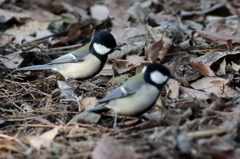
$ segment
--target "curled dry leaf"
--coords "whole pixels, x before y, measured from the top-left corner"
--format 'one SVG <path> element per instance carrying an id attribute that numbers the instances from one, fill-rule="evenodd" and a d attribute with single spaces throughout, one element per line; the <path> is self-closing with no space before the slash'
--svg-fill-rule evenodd
<path id="1" fill-rule="evenodd" d="M 158 42 L 162 40 L 163 47 L 162 48 L 159 53 L 158 59 L 163 60 L 166 55 L 168 51 L 168 50 L 172 44 L 172 42 L 170 38 L 165 34 L 157 29 L 153 28 L 150 26 L 146 26 L 147 32 L 148 32 L 147 35 L 148 36 L 147 41 L 148 47 L 152 45 L 152 43 Z"/>
<path id="2" fill-rule="evenodd" d="M 235 71 L 239 71 L 240 69 L 240 65 L 238 65 L 232 61 L 231 60 L 232 66 L 231 66 Z"/>
<path id="3" fill-rule="evenodd" d="M 150 47 L 146 48 L 145 47 L 145 52 L 147 60 L 148 60 L 152 63 L 155 63 L 156 62 L 159 55 L 160 50 L 163 48 L 163 44 L 162 40 L 161 40 L 157 42 Z"/>
<path id="4" fill-rule="evenodd" d="M 209 77 L 214 77 L 215 75 L 215 74 L 211 69 L 210 67 L 203 63 L 198 61 L 193 61 L 189 62 L 189 64 L 195 71 L 200 73 L 202 75 Z"/>
<path id="5" fill-rule="evenodd" d="M 195 59 L 195 61 L 198 61 L 203 63 L 207 65 L 208 66 L 210 66 L 217 61 L 222 58 L 228 55 L 236 55 L 240 54 L 240 51 L 227 51 L 225 52 L 215 52 L 207 55 L 201 56 Z"/>

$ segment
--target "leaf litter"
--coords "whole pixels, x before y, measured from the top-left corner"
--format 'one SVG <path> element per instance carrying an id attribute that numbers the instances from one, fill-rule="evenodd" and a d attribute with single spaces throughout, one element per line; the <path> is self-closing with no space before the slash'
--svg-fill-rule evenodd
<path id="1" fill-rule="evenodd" d="M 179 158 L 239 158 L 240 126 L 239 114 L 240 102 L 240 41 L 239 2 L 235 0 L 225 3 L 213 1 L 177 1 L 171 0 L 163 2 L 146 0 L 140 2 L 114 0 L 100 1 L 85 0 L 77 1 L 24 1 L 2 1 L 0 13 L 1 30 L 0 59 L 0 158 L 116 158 L 164 158 L 168 159 Z M 154 62 L 159 62 L 167 66 L 176 79 L 168 81 L 153 108 L 140 117 L 118 116 L 118 126 L 120 130 L 116 131 L 112 128 L 114 116 L 112 112 L 104 111 L 100 114 L 92 113 L 83 111 L 94 107 L 100 99 L 140 71 L 146 65 Z M 62 76 L 49 70 L 42 71 L 12 72 L 18 67 L 48 63 L 53 59 L 78 48 L 90 41 L 93 33 L 103 30 L 107 30 L 112 33 L 121 47 L 122 52 L 115 52 L 110 55 L 107 63 L 101 72 L 90 80 L 63 82 Z"/>

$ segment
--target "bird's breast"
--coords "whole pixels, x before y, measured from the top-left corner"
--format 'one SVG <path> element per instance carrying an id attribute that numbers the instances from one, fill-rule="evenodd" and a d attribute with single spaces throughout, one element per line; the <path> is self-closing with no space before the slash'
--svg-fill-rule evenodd
<path id="1" fill-rule="evenodd" d="M 84 61 L 77 63 L 73 63 L 57 64 L 53 70 L 57 71 L 63 75 L 65 79 L 84 79 L 91 78 L 95 72 L 96 73 L 99 69 L 101 64 L 101 61 L 96 57 L 92 55 L 88 55 L 85 59 Z"/>
<path id="2" fill-rule="evenodd" d="M 158 97 L 160 92 L 159 91 L 156 87 L 149 84 L 144 84 L 136 93 L 130 96 L 123 98 L 116 99 L 109 102 L 109 103 L 105 106 L 111 109 L 118 114 L 130 116 L 132 115 L 136 115 L 144 113 L 147 110 L 154 104 Z"/>

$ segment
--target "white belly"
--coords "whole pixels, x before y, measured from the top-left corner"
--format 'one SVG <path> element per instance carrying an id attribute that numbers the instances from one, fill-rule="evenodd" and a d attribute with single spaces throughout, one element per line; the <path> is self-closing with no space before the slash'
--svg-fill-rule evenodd
<path id="1" fill-rule="evenodd" d="M 129 96 L 125 98 L 121 98 L 110 101 L 106 106 L 107 107 L 110 109 L 111 109 L 118 114 L 125 115 L 135 115 L 141 113 L 149 108 L 153 102 L 157 100 L 159 94 L 159 90 L 155 87 L 149 84 L 144 84 L 136 94 Z"/>
<path id="2" fill-rule="evenodd" d="M 65 79 L 75 79 L 79 78 L 82 79 L 87 78 L 93 75 L 99 68 L 101 64 L 100 60 L 97 57 L 93 56 L 88 56 L 88 58 L 85 59 L 85 61 L 77 63 L 69 63 L 58 65 L 55 66 L 57 67 L 52 69 L 52 70 L 57 71 L 63 75 Z M 90 57 L 91 57 L 91 59 L 89 58 Z"/>

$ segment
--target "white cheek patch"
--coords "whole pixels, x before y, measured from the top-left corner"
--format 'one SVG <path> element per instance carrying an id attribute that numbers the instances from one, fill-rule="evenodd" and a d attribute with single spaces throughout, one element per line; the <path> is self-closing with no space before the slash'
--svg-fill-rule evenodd
<path id="1" fill-rule="evenodd" d="M 99 54 L 103 55 L 108 53 L 111 49 L 108 48 L 103 45 L 96 43 L 94 43 L 93 46 L 96 52 Z"/>
<path id="2" fill-rule="evenodd" d="M 168 78 L 168 76 L 163 75 L 163 74 L 156 70 L 156 71 L 150 73 L 150 77 L 153 82 L 157 84 L 161 84 L 165 82 L 166 82 L 166 81 Z"/>
<path id="3" fill-rule="evenodd" d="M 143 74 L 147 69 L 147 67 L 145 65 L 142 70 Z"/>

